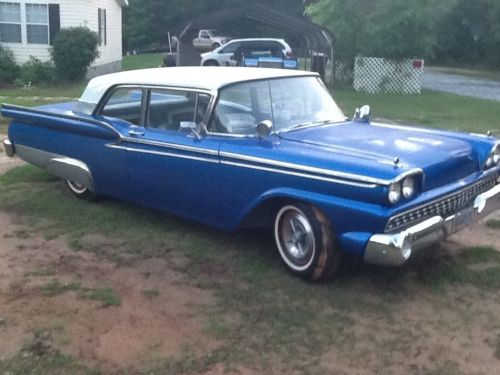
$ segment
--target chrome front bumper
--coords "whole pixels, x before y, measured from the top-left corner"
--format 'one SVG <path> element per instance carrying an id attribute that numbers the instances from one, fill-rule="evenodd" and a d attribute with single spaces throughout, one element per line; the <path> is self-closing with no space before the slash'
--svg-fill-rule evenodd
<path id="1" fill-rule="evenodd" d="M 12 157 L 13 157 L 15 152 L 14 147 L 14 146 L 10 140 L 9 139 L 5 139 L 2 143 L 7 156 Z"/>
<path id="2" fill-rule="evenodd" d="M 468 226 L 474 222 L 478 221 L 500 208 L 500 185 L 496 185 L 495 187 L 477 196 L 472 205 L 453 215 L 445 218 L 440 216 L 435 216 L 423 222 L 398 233 L 386 234 L 376 234 L 371 237 L 365 249 L 364 260 L 366 263 L 390 266 L 396 266 L 401 265 L 409 259 L 413 251 L 425 248 L 442 240 Z"/>

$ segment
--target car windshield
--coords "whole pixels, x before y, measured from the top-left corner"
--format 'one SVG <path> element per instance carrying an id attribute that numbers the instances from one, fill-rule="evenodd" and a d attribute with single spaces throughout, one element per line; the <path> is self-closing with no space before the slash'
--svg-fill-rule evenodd
<path id="1" fill-rule="evenodd" d="M 310 76 L 308 77 L 294 77 L 248 82 L 232 85 L 221 90 L 213 121 L 209 125 L 209 130 L 213 132 L 250 135 L 256 135 L 257 123 L 267 120 L 272 121 L 275 132 L 287 131 L 299 128 L 337 122 L 343 122 L 347 119 L 334 101 L 325 87 L 317 77 Z"/>
<path id="2" fill-rule="evenodd" d="M 213 37 L 216 37 L 221 36 L 219 32 L 216 30 L 208 30 L 209 34 Z"/>
<path id="3" fill-rule="evenodd" d="M 299 77 L 297 78 L 278 79 L 270 81 L 270 91 L 274 121 L 273 122 L 275 131 L 285 131 L 306 126 L 320 125 L 326 123 L 342 122 L 347 119 L 335 102 L 326 88 L 318 78 L 314 77 Z"/>

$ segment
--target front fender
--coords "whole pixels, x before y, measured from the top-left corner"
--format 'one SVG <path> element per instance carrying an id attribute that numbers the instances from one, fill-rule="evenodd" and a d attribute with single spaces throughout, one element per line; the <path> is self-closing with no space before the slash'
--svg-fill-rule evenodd
<path id="1" fill-rule="evenodd" d="M 384 230 L 385 226 L 390 215 L 390 210 L 382 206 L 365 202 L 336 197 L 331 195 L 321 194 L 299 189 L 287 188 L 277 188 L 265 192 L 252 201 L 243 211 L 237 221 L 237 226 L 247 217 L 258 208 L 269 203 L 279 201 L 298 201 L 311 204 L 321 209 L 328 217 L 335 234 L 339 237 L 348 232 L 369 232 L 376 233 Z"/>

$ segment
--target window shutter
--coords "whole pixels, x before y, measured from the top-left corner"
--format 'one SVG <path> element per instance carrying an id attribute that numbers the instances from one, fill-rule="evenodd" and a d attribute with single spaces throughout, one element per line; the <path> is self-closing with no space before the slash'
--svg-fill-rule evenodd
<path id="1" fill-rule="evenodd" d="M 102 12 L 101 8 L 98 8 L 98 33 L 99 45 L 102 45 L 103 42 L 102 37 L 102 25 L 101 20 L 102 22 L 101 12 Z"/>
<path id="2" fill-rule="evenodd" d="M 106 9 L 103 10 L 103 14 L 104 32 L 104 45 L 107 45 L 107 14 Z"/>
<path id="3" fill-rule="evenodd" d="M 60 30 L 60 5 L 58 4 L 49 4 L 49 28 L 50 32 L 49 39 L 50 45 L 53 45 L 54 38 L 55 38 L 57 34 Z"/>

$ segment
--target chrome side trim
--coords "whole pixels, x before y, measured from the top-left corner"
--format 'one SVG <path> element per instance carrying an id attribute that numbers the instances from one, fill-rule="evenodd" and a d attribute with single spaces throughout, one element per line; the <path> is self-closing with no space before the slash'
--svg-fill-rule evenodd
<path id="1" fill-rule="evenodd" d="M 226 161 L 222 160 L 221 164 L 229 165 L 258 170 L 288 175 L 318 180 L 327 182 L 338 183 L 353 186 L 367 188 L 374 188 L 378 186 L 375 184 L 371 184 L 352 182 L 344 180 L 340 180 L 332 178 L 318 176 L 305 173 L 289 171 L 273 168 L 241 163 Z"/>
<path id="2" fill-rule="evenodd" d="M 114 149 L 119 149 L 131 152 L 140 153 L 150 154 L 155 155 L 171 157 L 186 159 L 214 163 L 219 163 L 219 159 L 212 159 L 194 156 L 181 154 L 150 150 L 140 149 L 117 145 L 109 144 L 105 146 Z"/>
<path id="3" fill-rule="evenodd" d="M 325 169 L 297 164 L 250 156 L 226 152 L 220 152 L 221 158 L 228 158 L 273 166 L 292 169 L 293 170 L 297 170 L 303 172 L 315 173 L 327 176 L 341 179 L 350 180 L 356 183 L 361 184 L 361 183 L 373 185 L 382 185 L 387 186 L 394 182 L 411 174 L 422 173 L 422 169 L 413 169 L 401 174 L 395 179 L 388 180 L 384 179 L 379 179 L 360 175 L 334 171 Z"/>
<path id="4" fill-rule="evenodd" d="M 13 157 L 15 153 L 15 149 L 13 144 L 12 143 L 9 139 L 4 139 L 2 143 L 6 154 L 9 157 Z"/>
<path id="5" fill-rule="evenodd" d="M 89 167 L 82 161 L 72 158 L 22 145 L 16 144 L 16 152 L 19 157 L 29 163 L 39 167 L 58 177 L 76 182 L 94 191 L 95 189 L 94 181 Z"/>
<path id="6" fill-rule="evenodd" d="M 154 146 L 168 148 L 172 149 L 185 151 L 194 152 L 202 154 L 211 155 L 217 156 L 219 154 L 217 150 L 208 150 L 203 148 L 199 148 L 190 146 L 182 145 L 166 142 L 162 142 L 143 139 L 134 138 L 128 137 L 123 137 L 123 141 L 127 141 L 128 142 L 141 144 Z"/>
<path id="7" fill-rule="evenodd" d="M 406 262 L 410 257 L 413 251 L 425 248 L 440 241 L 445 239 L 449 236 L 484 218 L 495 211 L 500 209 L 500 185 L 496 185 L 495 187 L 479 195 L 474 199 L 474 203 L 460 211 L 447 217 L 437 216 L 428 219 L 401 232 L 390 234 L 375 234 L 371 236 L 366 247 L 364 257 L 365 262 L 373 264 L 393 266 L 397 266 Z"/>

